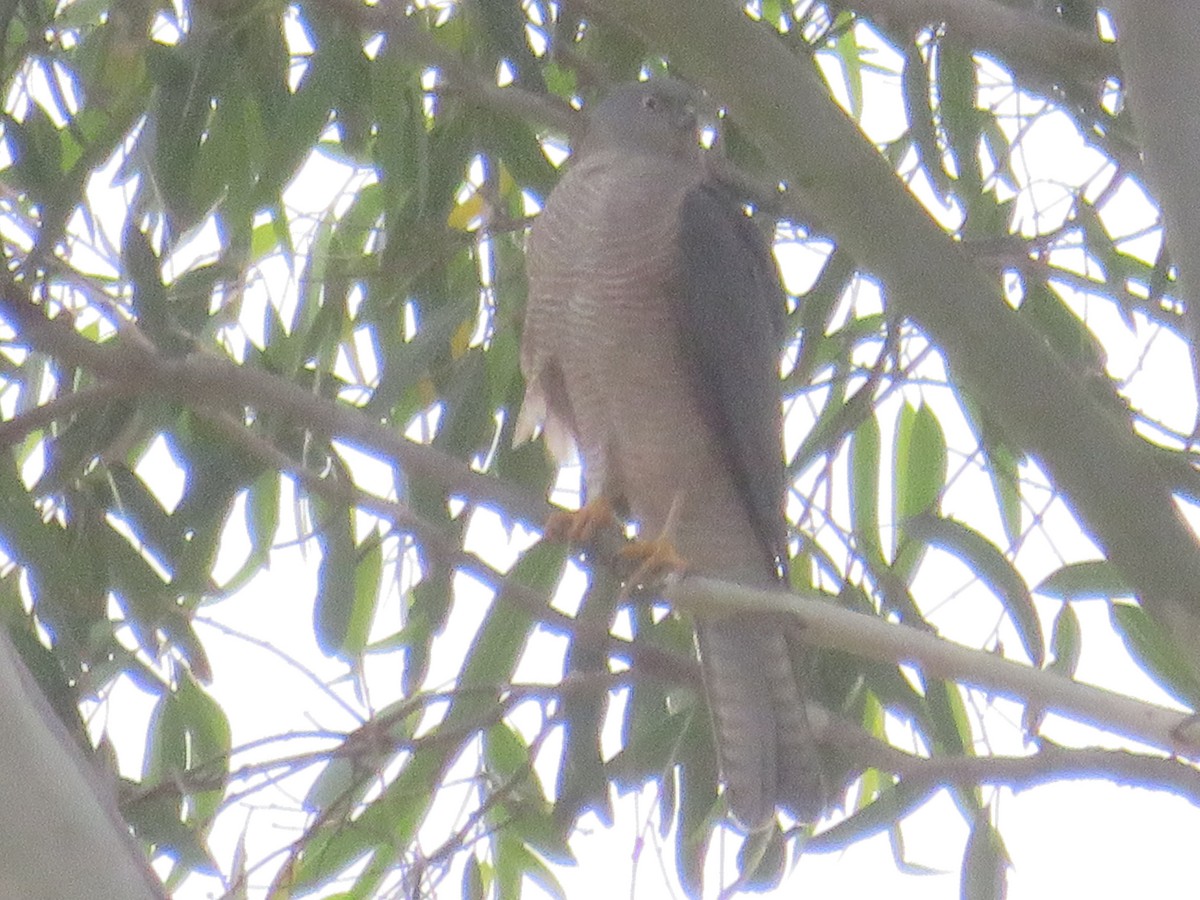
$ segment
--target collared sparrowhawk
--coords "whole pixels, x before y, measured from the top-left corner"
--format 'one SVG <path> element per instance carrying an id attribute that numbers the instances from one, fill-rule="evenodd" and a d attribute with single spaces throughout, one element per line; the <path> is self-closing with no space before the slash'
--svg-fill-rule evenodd
<path id="1" fill-rule="evenodd" d="M 583 467 L 585 492 L 589 505 L 601 499 L 630 514 L 643 538 L 668 537 L 690 572 L 769 589 L 782 587 L 787 555 L 779 367 L 784 299 L 777 270 L 765 241 L 727 188 L 705 174 L 691 90 L 681 82 L 660 78 L 615 89 L 591 112 L 583 139 L 532 228 L 527 249 L 529 289 L 521 357 L 528 388 L 516 431 L 521 440 L 541 424 L 549 447 L 565 462 L 573 443 Z M 753 830 L 768 824 L 779 806 L 807 819 L 821 811 L 821 782 L 784 630 L 776 617 L 741 613 L 724 617 L 705 614 L 696 620 L 701 665 L 729 807 L 736 821 Z"/>

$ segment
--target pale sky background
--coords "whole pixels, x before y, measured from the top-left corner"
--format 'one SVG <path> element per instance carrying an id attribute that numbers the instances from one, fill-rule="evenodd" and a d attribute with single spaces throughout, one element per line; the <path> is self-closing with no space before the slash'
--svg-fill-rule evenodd
<path id="1" fill-rule="evenodd" d="M 377 709 L 399 696 L 399 654 L 371 656 L 363 673 L 370 697 L 357 697 L 342 665 L 321 656 L 312 636 L 312 609 L 319 552 L 296 538 L 307 530 L 285 490 L 283 525 L 270 566 L 235 596 L 203 609 L 197 628 L 210 654 L 215 678 L 209 691 L 230 715 L 236 754 L 233 768 L 331 746 L 310 733 L 353 728 L 366 705 Z M 1009 898 L 1175 896 L 1195 894 L 1192 851 L 1200 817 L 1191 805 L 1167 794 L 1088 780 L 1022 792 L 989 791 L 1012 862 Z M 803 856 L 779 896 L 957 898 L 960 861 L 969 829 L 944 792 L 903 822 L 903 859 L 922 874 L 898 872 L 887 833 L 838 853 Z M 670 838 L 659 842 L 651 787 L 617 802 L 617 825 L 609 831 L 586 817 L 572 845 L 580 864 L 554 870 L 570 898 L 679 897 Z M 1015 134 L 1017 115 L 1038 117 L 1025 131 L 1019 151 L 1031 174 L 1018 195 L 1018 223 L 1024 232 L 1044 230 L 1062 214 L 1072 189 L 1095 196 L 1113 174 L 1110 166 L 1085 146 L 1068 121 L 1031 97 L 1014 94 L 1000 71 L 989 68 L 980 100 L 1009 114 L 1005 130 Z M 1175 427 L 1189 428 L 1196 410 L 1183 342 L 1140 319 L 1131 331 L 1106 300 L 1074 293 L 1072 305 L 1101 334 L 1109 354 L 1109 369 L 1136 404 Z M 298 838 L 305 823 L 303 797 L 318 769 L 313 766 L 246 795 L 222 814 L 209 842 L 216 859 L 227 865 L 241 840 L 251 864 L 267 859 L 250 880 L 260 895 L 283 857 L 268 856 Z M 932 551 L 914 588 L 943 635 L 978 648 L 997 632 L 1011 655 L 1019 645 L 996 600 L 953 558 Z M 1173 703 L 1130 662 L 1101 601 L 1075 604 L 1086 635 L 1078 678 L 1162 704 Z M 1045 515 L 1021 547 L 1017 562 L 1031 586 L 1065 561 L 1093 556 L 1094 549 L 1046 492 L 1033 491 L 1025 519 Z M 139 778 L 152 699 L 124 679 L 113 686 L 91 721 L 114 741 L 123 772 Z M 298 272 L 279 259 L 262 266 L 261 279 L 249 287 L 241 321 L 227 331 L 231 348 L 259 341 L 262 303 L 276 303 L 288 316 L 296 304 Z M 293 209 L 319 213 L 371 176 L 317 152 L 286 195 Z M 457 603 L 445 633 L 439 638 L 426 687 L 446 685 L 487 605 L 487 593 L 460 577 Z M 995 538 L 1002 534 L 985 473 L 952 449 L 945 513 L 969 515 L 971 523 Z M 862 126 L 878 142 L 899 134 L 899 57 L 877 44 L 874 73 L 867 78 Z M 1118 189 L 1102 212 L 1111 233 L 1133 235 L 1125 250 L 1151 257 L 1160 239 L 1152 210 L 1135 184 Z M 879 406 L 887 460 L 894 419 L 905 399 L 934 405 L 952 447 L 964 445 L 965 427 L 945 388 L 930 386 L 897 392 Z M 970 692 L 967 706 L 981 715 L 987 744 L 997 752 L 1022 753 L 1019 706 Z M 182 494 L 182 476 L 160 439 L 137 469 L 170 510 Z M 510 562 L 533 538 L 518 533 L 513 547 L 492 516 L 480 515 L 471 530 L 472 548 L 496 563 Z M 809 284 L 828 244 L 785 241 L 776 249 L 790 290 Z M 517 678 L 553 682 L 561 673 L 562 641 L 541 633 L 532 642 Z M 131 187 L 106 187 L 100 178 L 92 195 L 101 213 L 97 237 L 119 238 Z M 240 504 L 231 517 L 216 577 L 227 578 L 238 570 L 248 550 L 244 512 Z M 381 606 L 373 637 L 387 636 L 400 625 L 401 597 L 412 571 L 393 564 L 394 586 Z M 426 849 L 437 846 L 462 810 L 466 788 L 438 799 L 439 812 L 421 838 Z M 1045 735 L 1075 745 L 1129 746 L 1124 742 L 1051 717 Z M 177 276 L 211 251 L 214 234 L 202 229 L 171 261 Z M 374 351 L 365 332 L 342 363 L 370 385 Z M 381 465 L 347 448 L 346 457 L 367 488 L 389 484 Z M 710 852 L 711 895 L 737 848 L 731 833 Z M 865 280 L 844 300 L 843 316 L 878 306 L 877 290 Z M 175 896 L 181 900 L 220 897 L 224 889 L 216 879 L 193 878 Z M 789 411 L 789 442 L 793 447 L 811 420 L 812 409 L 804 398 Z M 917 179 L 913 190 L 951 223 L 958 214 L 937 202 L 927 185 Z M 439 898 L 460 895 L 459 868 L 454 866 L 436 893 Z M 537 728 L 539 712 L 528 703 L 511 718 L 519 727 Z M 1086 274 L 1084 254 L 1056 250 L 1055 261 Z M 578 575 L 566 584 L 560 604 L 569 610 L 582 584 Z M 1060 604 L 1044 598 L 1038 602 L 1047 633 Z M 298 246 L 306 247 L 316 219 L 297 221 Z M 935 356 L 920 369 L 934 381 L 945 377 Z M 822 58 L 836 91 L 841 82 L 832 56 Z M 552 760 L 559 743 L 549 740 L 540 761 Z M 834 513 L 845 520 L 845 497 L 834 497 Z M 553 786 L 552 768 L 542 764 L 538 773 Z M 71 252 L 86 255 L 89 241 L 79 240 Z M 297 48 L 306 40 L 294 26 L 290 37 Z M 376 526 L 370 516 L 359 516 L 363 532 Z M 233 783 L 235 793 L 264 780 Z M 893 723 L 897 741 L 906 739 L 901 723 Z M 98 269 L 105 266 L 103 248 L 94 255 Z M 1022 473 L 1043 483 L 1036 470 Z"/>

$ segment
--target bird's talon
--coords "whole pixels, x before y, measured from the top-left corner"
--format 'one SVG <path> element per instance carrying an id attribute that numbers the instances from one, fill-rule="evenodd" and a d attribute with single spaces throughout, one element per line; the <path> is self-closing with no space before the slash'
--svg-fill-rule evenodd
<path id="1" fill-rule="evenodd" d="M 626 545 L 620 552 L 622 558 L 638 565 L 628 580 L 629 585 L 637 585 L 684 573 L 688 567 L 687 563 L 678 553 L 672 541 L 664 537 L 649 540 L 636 540 Z"/>
<path id="2" fill-rule="evenodd" d="M 598 532 L 615 524 L 616 517 L 610 502 L 602 497 L 586 504 L 577 511 L 555 511 L 548 518 L 543 529 L 544 539 L 550 541 L 563 541 L 576 546 L 589 544 Z"/>

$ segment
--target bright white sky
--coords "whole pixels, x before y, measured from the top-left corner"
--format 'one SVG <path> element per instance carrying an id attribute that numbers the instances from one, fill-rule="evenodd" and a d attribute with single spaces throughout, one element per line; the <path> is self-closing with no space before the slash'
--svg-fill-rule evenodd
<path id="1" fill-rule="evenodd" d="M 307 527 L 296 520 L 291 496 L 284 496 L 284 526 L 270 567 L 237 595 L 205 609 L 198 628 L 214 664 L 213 695 L 231 717 L 235 746 L 252 748 L 234 757 L 234 768 L 330 745 L 301 737 L 255 744 L 282 735 L 352 728 L 365 708 L 341 666 L 324 658 L 316 648 L 311 627 L 318 551 L 296 539 Z M 1200 818 L 1189 804 L 1170 795 L 1091 781 L 992 794 L 997 820 L 1013 862 L 1010 898 L 1176 896 L 1194 881 L 1192 846 Z M 838 854 L 804 856 L 780 894 L 825 897 L 951 898 L 959 894 L 958 873 L 968 828 L 944 793 L 903 822 L 903 858 L 925 874 L 899 872 L 886 833 Z M 652 787 L 617 803 L 618 824 L 609 831 L 585 818 L 573 845 L 580 865 L 555 870 L 569 897 L 679 897 L 669 839 L 658 841 Z M 1018 195 L 1019 225 L 1026 232 L 1048 230 L 1065 211 L 1065 199 L 1078 187 L 1093 197 L 1112 175 L 1112 169 L 1084 144 L 1065 119 L 1014 93 L 993 69 L 980 99 L 1012 115 L 1039 115 L 1022 139 L 1021 158 L 1031 174 Z M 1105 300 L 1073 295 L 1074 308 L 1101 334 L 1109 353 L 1110 374 L 1122 380 L 1135 403 L 1174 427 L 1188 428 L 1196 412 L 1188 362 L 1181 342 L 1141 321 L 1130 331 Z M 227 865 L 242 840 L 250 863 L 257 863 L 297 838 L 306 820 L 301 805 L 315 768 L 249 794 L 222 815 L 210 841 L 215 857 Z M 1010 653 L 1018 644 L 995 599 L 949 556 L 931 554 L 913 593 L 936 603 L 928 612 L 945 635 L 974 646 L 985 645 L 997 630 Z M 1105 606 L 1097 602 L 1076 604 L 1086 637 L 1079 678 L 1156 702 L 1171 703 L 1132 663 L 1108 625 Z M 1035 492 L 1025 520 L 1044 513 L 1043 527 L 1031 531 L 1017 558 L 1031 585 L 1067 560 L 1095 554 L 1061 507 Z M 150 698 L 124 680 L 113 688 L 92 724 L 115 741 L 123 771 L 140 776 Z M 488 601 L 479 586 L 460 582 L 457 606 L 437 648 L 427 687 L 448 683 Z M 899 58 L 881 47 L 873 60 L 882 74 L 867 77 L 862 125 L 876 141 L 899 134 Z M 296 210 L 320 212 L 367 177 L 316 153 L 288 194 Z M 993 537 L 1001 534 L 998 516 L 981 513 L 993 503 L 990 485 L 979 469 L 952 452 L 949 472 L 958 474 L 944 505 Z M 275 259 L 248 292 L 242 321 L 229 332 L 230 345 L 259 340 L 255 304 L 274 303 L 289 311 L 297 297 L 297 272 Z M 1138 236 L 1125 248 L 1150 257 L 1158 243 L 1153 211 L 1135 185 L 1125 185 L 1103 210 L 1111 232 Z M 987 744 L 999 752 L 1020 753 L 1020 708 L 972 693 L 968 705 L 981 714 Z M 945 389 L 932 386 L 895 395 L 880 406 L 885 440 L 903 401 L 922 399 L 936 407 L 952 446 L 963 446 L 966 430 Z M 157 442 L 138 470 L 171 509 L 183 485 L 165 442 Z M 371 657 L 364 673 L 372 709 L 399 696 L 399 662 L 395 654 Z M 795 291 L 812 279 L 822 246 L 786 242 L 777 249 L 788 285 Z M 553 681 L 561 674 L 561 642 L 540 634 L 518 676 L 534 681 Z M 243 512 L 232 515 L 217 577 L 232 576 L 248 552 Z M 499 526 L 481 516 L 471 536 L 488 559 L 512 560 L 514 549 Z M 97 188 L 94 199 L 115 218 L 99 224 L 99 234 L 119 235 L 129 188 Z M 1051 719 L 1044 733 L 1065 743 L 1123 745 L 1084 727 Z M 374 634 L 383 637 L 398 628 L 401 592 L 409 573 L 394 567 L 395 583 Z M 346 456 L 366 487 L 389 484 L 380 465 L 348 450 Z M 444 815 L 424 836 L 427 850 L 441 842 L 464 797 L 443 800 Z M 176 893 L 179 900 L 220 896 L 224 890 L 217 880 L 195 878 Z M 211 245 L 212 233 L 203 233 L 172 261 L 180 274 Z M 873 286 L 865 281 L 845 301 L 844 316 L 879 303 Z M 737 847 L 728 835 L 710 853 L 713 886 Z M 344 358 L 348 374 L 356 363 L 369 385 L 374 362 L 369 341 L 359 340 L 359 359 Z M 812 414 L 802 402 L 791 411 L 789 441 L 796 441 Z M 259 895 L 283 857 L 269 857 L 251 880 Z M 460 881 L 455 868 L 437 896 L 458 897 Z M 1063 252 L 1055 260 L 1086 273 L 1086 259 Z M 1047 632 L 1059 604 L 1039 600 Z M 514 718 L 521 726 L 537 726 L 537 714 L 529 707 Z M 921 371 L 935 381 L 944 376 L 935 357 Z M 913 189 L 938 210 L 928 185 L 918 180 Z M 575 578 L 561 601 L 568 609 L 581 579 Z M 314 222 L 296 224 L 302 249 Z M 827 74 L 837 90 L 842 80 L 828 58 Z M 836 497 L 833 512 L 846 522 L 844 497 Z M 549 741 L 542 759 L 551 760 L 559 744 Z M 941 210 L 946 221 L 956 221 L 954 209 Z M 553 784 L 552 771 L 542 766 L 545 783 Z"/>

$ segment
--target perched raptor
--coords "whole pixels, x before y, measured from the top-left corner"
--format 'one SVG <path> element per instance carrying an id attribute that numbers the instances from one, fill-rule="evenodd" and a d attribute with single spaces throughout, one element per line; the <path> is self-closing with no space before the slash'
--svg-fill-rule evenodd
<path id="1" fill-rule="evenodd" d="M 531 230 L 527 255 L 529 296 L 521 351 L 527 390 L 517 429 L 520 440 L 541 424 L 549 446 L 563 460 L 575 445 L 582 463 L 588 507 L 607 504 L 631 514 L 643 538 L 668 537 L 689 571 L 764 588 L 780 586 L 786 558 L 779 362 L 784 301 L 776 268 L 765 242 L 725 187 L 706 177 L 691 90 L 678 81 L 660 78 L 616 89 L 591 112 L 586 134 Z M 756 830 L 771 821 L 778 806 L 804 817 L 819 812 L 822 794 L 800 692 L 780 623 L 769 615 L 705 616 L 696 621 L 699 650 L 730 812 L 743 826 Z"/>

